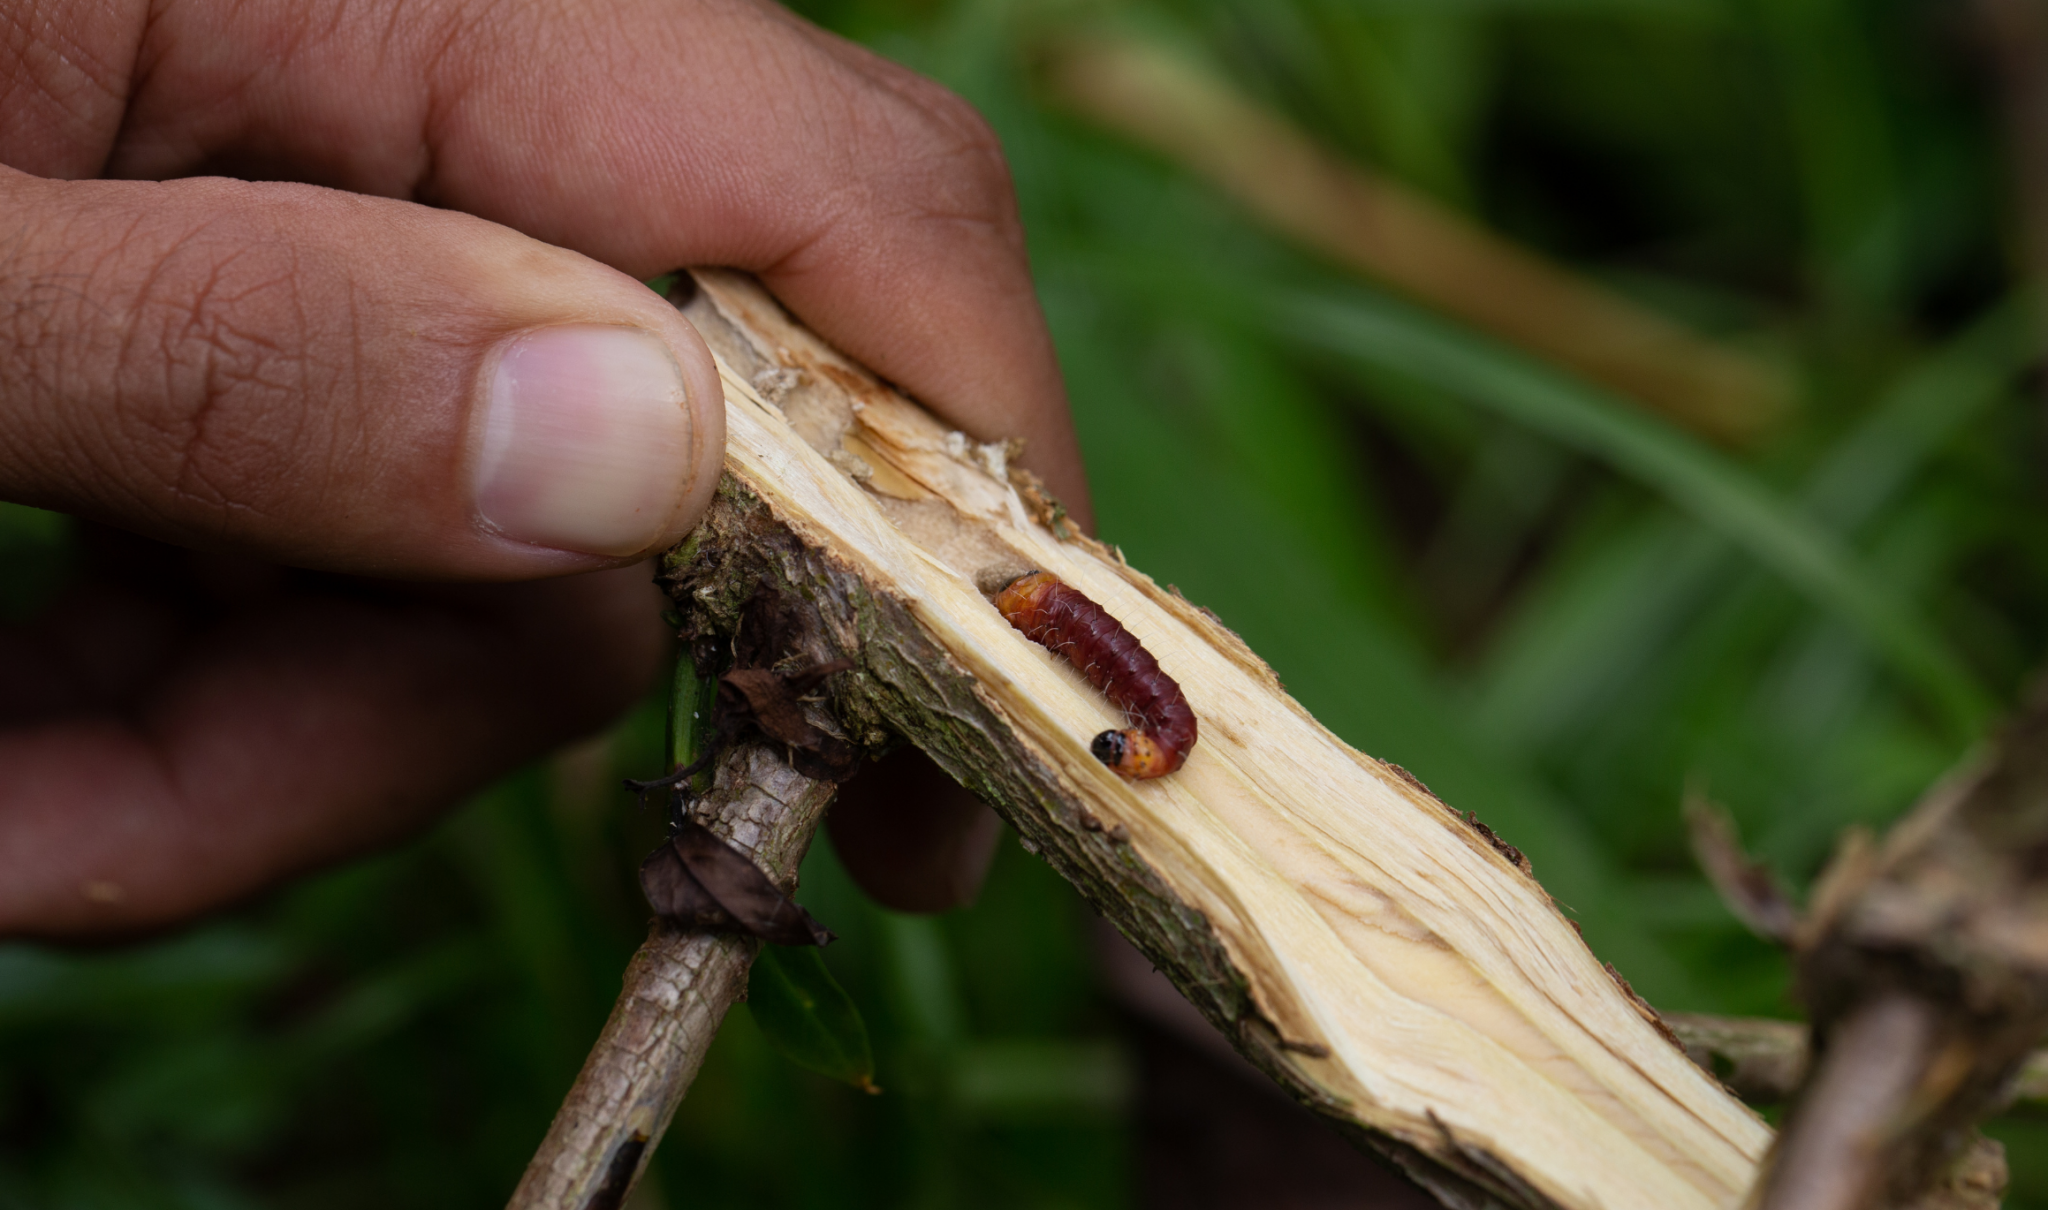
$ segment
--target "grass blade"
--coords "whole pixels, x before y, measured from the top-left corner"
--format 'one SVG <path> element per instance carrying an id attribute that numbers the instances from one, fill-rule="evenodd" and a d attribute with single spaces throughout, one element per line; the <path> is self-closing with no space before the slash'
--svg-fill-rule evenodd
<path id="1" fill-rule="evenodd" d="M 1804 510 L 1778 495 L 1728 459 L 1598 390 L 1414 308 L 1364 290 L 1276 291 L 1267 296 L 1269 315 L 1281 334 L 1338 355 L 1433 383 L 1594 458 L 1662 495 L 1771 569 L 1825 611 L 1840 617 L 1885 657 L 1900 675 L 1919 688 L 1953 731 L 1973 736 L 1993 708 L 1987 694 L 1943 641 L 1859 565 L 1848 550 Z"/>

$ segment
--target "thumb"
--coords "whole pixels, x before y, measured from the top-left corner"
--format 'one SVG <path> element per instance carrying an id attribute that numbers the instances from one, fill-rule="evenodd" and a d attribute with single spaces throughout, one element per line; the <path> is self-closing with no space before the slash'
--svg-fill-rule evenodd
<path id="1" fill-rule="evenodd" d="M 678 538 L 706 508 L 717 483 L 725 438 L 717 367 L 700 338 L 666 301 L 605 265 L 466 215 L 302 185 L 196 179 L 168 182 L 50 181 L 0 169 L 0 211 L 10 218 L 0 249 L 0 498 L 76 513 L 187 545 L 234 549 L 297 565 L 409 578 L 515 579 L 621 563 Z"/>

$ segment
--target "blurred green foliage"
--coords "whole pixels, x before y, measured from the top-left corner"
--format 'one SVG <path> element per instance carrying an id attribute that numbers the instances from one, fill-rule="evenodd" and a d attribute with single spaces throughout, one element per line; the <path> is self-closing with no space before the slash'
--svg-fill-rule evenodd
<path id="1" fill-rule="evenodd" d="M 1688 783 L 1729 804 L 1754 847 L 1797 883 L 1812 875 L 1842 828 L 1889 821 L 2011 700 L 2039 658 L 2048 624 L 2048 531 L 2033 316 L 2014 267 L 1996 99 L 1968 6 L 1926 0 L 1256 0 L 808 0 L 798 10 L 958 89 L 1003 136 L 1090 465 L 1105 538 L 1227 619 L 1339 735 L 1410 769 L 1519 845 L 1598 950 L 1664 1008 L 1787 1015 L 1785 964 L 1723 911 L 1688 859 L 1676 809 Z M 0 1207 L 489 1206 L 503 1200 L 602 1018 L 642 922 L 630 870 L 655 833 L 610 786 L 661 761 L 656 703 L 608 738 L 499 785 L 407 851 L 314 879 L 177 937 L 108 952 L 0 948 Z M 979 904 L 939 920 L 895 916 L 866 903 L 821 845 L 805 868 L 804 901 L 844 939 L 824 956 L 868 1019 L 883 1096 L 869 1097 L 784 1062 L 738 1009 L 654 1164 L 647 1206 L 1110 1206 L 1124 1204 L 1130 1071 L 1085 957 L 1085 908 L 1035 860 L 1006 844 Z M 1726 454 L 1459 323 L 1425 313 L 1263 232 L 1208 186 L 1044 103 L 1029 74 L 1035 40 L 1072 22 L 1114 19 L 1204 56 L 1326 142 L 1654 307 L 1790 367 L 1803 387 L 1797 417 L 1755 450 Z M 20 617 L 62 584 L 63 520 L 0 507 L 0 612 Z M 2010 1120 L 2017 1205 L 2048 1206 L 2048 1122 Z"/>
<path id="2" fill-rule="evenodd" d="M 840 1080 L 865 1091 L 874 1091 L 872 1049 L 862 1013 L 835 978 L 816 947 L 764 945 L 751 967 L 745 999 L 749 1016 L 775 1049 L 800 1066 Z"/>

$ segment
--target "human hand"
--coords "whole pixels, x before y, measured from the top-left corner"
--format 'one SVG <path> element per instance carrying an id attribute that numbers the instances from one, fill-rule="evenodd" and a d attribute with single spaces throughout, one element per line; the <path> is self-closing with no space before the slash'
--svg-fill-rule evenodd
<path id="1" fill-rule="evenodd" d="M 0 933 L 70 935 L 167 923 L 411 832 L 466 791 L 553 744 L 600 726 L 646 689 L 665 644 L 641 560 L 691 527 L 716 487 L 724 420 L 715 367 L 695 332 L 637 280 L 688 263 L 749 267 L 815 329 L 976 437 L 1024 436 L 1028 462 L 1085 519 L 1086 493 L 1049 341 L 1032 293 L 1005 168 L 987 127 L 950 93 L 770 7 L 741 0 L 576 0 L 558 5 L 326 0 L 120 0 L 93 7 L 27 0 L 0 37 L 0 498 L 65 511 L 154 541 L 94 529 L 87 575 L 50 616 L 0 633 Z M 972 866 L 976 813 L 954 808 L 854 864 L 936 907 L 929 865 Z"/>

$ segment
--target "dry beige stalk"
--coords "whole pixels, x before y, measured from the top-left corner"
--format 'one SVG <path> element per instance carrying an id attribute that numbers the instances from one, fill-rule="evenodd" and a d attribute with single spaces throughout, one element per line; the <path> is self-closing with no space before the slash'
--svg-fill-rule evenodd
<path id="1" fill-rule="evenodd" d="M 1584 376 L 1719 443 L 1740 444 L 1762 435 L 1784 416 L 1794 396 L 1788 377 L 1756 358 L 1716 343 L 1573 272 L 1400 184 L 1334 156 L 1289 123 L 1186 60 L 1133 37 L 1099 34 L 1066 37 L 1046 49 L 1046 81 L 1058 101 L 1200 173 L 1269 224 L 1318 252 Z"/>
<path id="2" fill-rule="evenodd" d="M 806 640 L 805 659 L 850 658 L 858 667 L 834 679 L 832 707 L 848 739 L 868 746 L 904 734 L 990 802 L 1151 959 L 1244 1054 L 1305 1102 L 1393 1158 L 1449 1205 L 1690 1210 L 1737 1205 L 1771 1139 L 1766 1125 L 1696 1066 L 1590 952 L 1511 849 L 1460 818 L 1410 777 L 1344 745 L 1287 696 L 1267 666 L 1213 617 L 1126 565 L 1113 550 L 1073 533 L 1001 446 L 975 445 L 810 337 L 744 277 L 708 272 L 687 312 L 721 356 L 728 395 L 728 479 L 671 588 L 688 630 L 724 634 L 768 600 Z M 1104 605 L 1141 639 L 1185 689 L 1201 720 L 1202 740 L 1181 772 L 1146 784 L 1124 782 L 1088 754 L 1089 737 L 1117 720 L 1108 704 L 1070 669 L 1011 629 L 983 593 L 1030 568 L 1050 569 Z"/>

